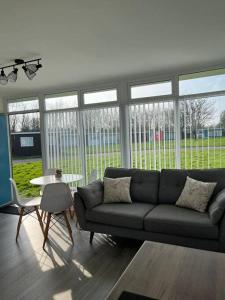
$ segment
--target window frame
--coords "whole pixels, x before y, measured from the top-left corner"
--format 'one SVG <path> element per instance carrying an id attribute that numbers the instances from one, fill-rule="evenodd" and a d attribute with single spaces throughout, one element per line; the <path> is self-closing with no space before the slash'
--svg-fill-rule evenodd
<path id="1" fill-rule="evenodd" d="M 129 84 L 129 102 L 133 103 L 135 101 L 140 102 L 138 101 L 143 101 L 149 99 L 154 99 L 159 98 L 157 99 L 166 98 L 170 98 L 173 94 L 173 87 L 172 80 L 170 79 L 166 80 L 162 80 L 151 82 L 153 81 L 144 82 L 136 84 Z M 132 98 L 132 88 L 144 86 L 151 85 L 155 85 L 163 83 L 168 83 L 166 82 L 171 83 L 171 93 L 169 94 L 148 96 L 136 98 Z"/>
<path id="2" fill-rule="evenodd" d="M 194 93 L 181 95 L 180 92 L 180 77 L 185 76 L 197 74 L 202 73 L 211 72 L 219 70 L 224 70 L 224 74 L 210 75 L 208 76 L 196 77 L 196 79 L 205 78 L 207 77 L 208 78 L 212 76 L 224 75 L 225 77 L 225 67 L 217 67 L 217 68 L 201 70 L 199 71 L 184 73 L 178 74 L 178 82 L 179 92 L 178 96 L 183 98 L 191 96 L 203 96 L 203 97 L 208 95 L 212 95 L 212 97 L 215 93 L 217 96 L 220 92 L 221 94 L 225 93 L 225 88 L 222 90 L 212 91 L 206 92 Z"/>
<path id="3" fill-rule="evenodd" d="M 118 85 L 114 85 L 114 84 L 112 85 L 105 85 L 87 88 L 86 89 L 82 89 L 80 95 L 80 107 L 83 109 L 91 109 L 95 107 L 99 108 L 106 107 L 114 106 L 118 106 L 120 102 L 120 96 L 119 89 Z M 100 92 L 104 92 L 111 91 L 112 90 L 116 90 L 117 98 L 117 100 L 113 101 L 103 102 L 97 103 L 85 104 L 84 98 L 85 94 L 90 93 Z"/>
<path id="4" fill-rule="evenodd" d="M 43 106 L 44 112 L 52 112 L 64 110 L 63 111 L 69 110 L 78 109 L 79 105 L 79 95 L 77 90 L 74 90 L 74 91 L 59 93 L 49 94 L 45 94 L 44 96 L 43 103 L 44 101 Z M 77 106 L 65 108 L 55 109 L 57 108 L 51 109 L 46 109 L 46 98 L 51 99 L 59 97 L 58 98 L 65 96 L 71 96 L 75 95 L 77 96 Z"/>
<path id="5" fill-rule="evenodd" d="M 25 98 L 21 98 L 12 100 L 8 100 L 6 103 L 6 113 L 9 115 L 22 114 L 27 113 L 40 112 L 40 100 L 38 96 L 34 97 Z M 24 102 L 28 101 L 32 101 L 33 100 L 37 100 L 38 102 L 38 108 L 32 109 L 21 110 L 15 111 L 9 111 L 8 108 L 9 104 L 14 103 Z"/>

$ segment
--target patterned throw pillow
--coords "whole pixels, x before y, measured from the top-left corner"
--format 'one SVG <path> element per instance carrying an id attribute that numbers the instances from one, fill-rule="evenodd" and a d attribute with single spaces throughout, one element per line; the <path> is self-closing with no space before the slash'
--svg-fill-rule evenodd
<path id="1" fill-rule="evenodd" d="M 103 203 L 117 203 L 119 202 L 132 203 L 130 195 L 130 187 L 131 177 L 127 177 L 115 178 L 116 179 L 104 177 L 104 199 Z"/>
<path id="2" fill-rule="evenodd" d="M 201 212 L 205 212 L 208 202 L 209 201 L 212 194 L 217 183 L 209 183 L 198 181 L 187 176 L 186 182 L 183 190 L 179 198 L 176 203 L 176 205 L 181 207 L 188 208 Z"/>

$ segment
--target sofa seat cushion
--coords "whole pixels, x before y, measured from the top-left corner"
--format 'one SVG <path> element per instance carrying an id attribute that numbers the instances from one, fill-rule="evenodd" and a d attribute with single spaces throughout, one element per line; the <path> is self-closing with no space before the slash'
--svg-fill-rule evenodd
<path id="1" fill-rule="evenodd" d="M 139 229 L 143 229 L 144 224 L 144 218 L 148 213 L 148 212 L 154 208 L 154 205 L 145 203 L 134 203 L 128 204 L 122 203 L 118 204 L 114 203 L 112 204 L 102 204 L 91 209 L 86 211 L 86 219 L 92 222 L 121 227 Z"/>
<path id="2" fill-rule="evenodd" d="M 145 230 L 153 232 L 183 236 L 200 238 L 205 239 L 218 239 L 218 226 L 213 225 L 209 217 L 208 213 L 202 213 L 188 209 L 184 208 L 177 207 L 173 205 L 162 205 L 157 206 L 146 215 L 144 222 L 144 226 Z"/>

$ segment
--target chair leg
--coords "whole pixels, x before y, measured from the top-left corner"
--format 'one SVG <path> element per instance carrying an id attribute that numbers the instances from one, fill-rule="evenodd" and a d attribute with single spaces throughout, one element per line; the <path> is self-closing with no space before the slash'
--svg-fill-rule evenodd
<path id="1" fill-rule="evenodd" d="M 81 228 L 79 224 L 78 219 L 76 219 L 76 228 L 79 230 L 81 230 Z"/>
<path id="2" fill-rule="evenodd" d="M 38 207 L 36 206 L 34 207 L 36 212 L 37 216 L 41 229 L 44 235 L 44 229 L 42 221 L 42 219 L 38 210 Z"/>
<path id="3" fill-rule="evenodd" d="M 69 210 L 70 218 L 73 219 L 74 215 L 72 209 L 70 207 Z"/>
<path id="4" fill-rule="evenodd" d="M 94 232 L 90 232 L 90 240 L 89 241 L 91 245 L 93 240 L 94 234 Z"/>
<path id="5" fill-rule="evenodd" d="M 21 208 L 20 213 L 19 219 L 17 227 L 16 241 L 17 241 L 20 229 L 22 221 L 23 214 L 24 212 L 24 208 Z"/>
<path id="6" fill-rule="evenodd" d="M 51 217 L 51 213 L 48 213 L 47 220 L 46 228 L 45 229 L 44 236 L 43 249 L 44 249 L 46 241 L 48 237 L 49 226 L 50 224 Z"/>
<path id="7" fill-rule="evenodd" d="M 45 211 L 42 211 L 41 217 L 43 221 L 44 222 L 45 222 L 47 214 Z"/>
<path id="8" fill-rule="evenodd" d="M 45 212 L 44 217 L 44 223 L 47 217 L 47 212 Z"/>
<path id="9" fill-rule="evenodd" d="M 74 244 L 74 242 L 72 234 L 72 230 L 69 222 L 65 211 L 63 213 L 65 220 L 68 230 L 72 243 Z"/>

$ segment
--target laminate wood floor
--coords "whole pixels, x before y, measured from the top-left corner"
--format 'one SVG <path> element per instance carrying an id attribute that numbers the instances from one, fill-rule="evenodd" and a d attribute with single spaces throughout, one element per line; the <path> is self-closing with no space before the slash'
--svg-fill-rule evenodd
<path id="1" fill-rule="evenodd" d="M 15 240 L 16 228 L 18 220 L 18 216 L 4 214 L 0 213 L 0 299 L 3 300 L 24 300 L 28 299 L 55 300 L 73 299 L 98 300 L 104 299 L 129 263 L 141 245 L 142 244 L 138 241 L 109 237 L 105 235 L 95 234 L 92 246 L 89 243 L 89 233 L 77 230 L 75 225 L 75 221 L 71 221 L 71 225 L 73 230 L 74 246 L 71 245 L 66 228 L 58 223 L 49 232 L 50 244 L 46 243 L 46 251 L 42 250 L 43 236 L 39 224 L 36 220 L 30 217 L 25 220 L 22 224 L 19 238 L 17 244 Z"/>

